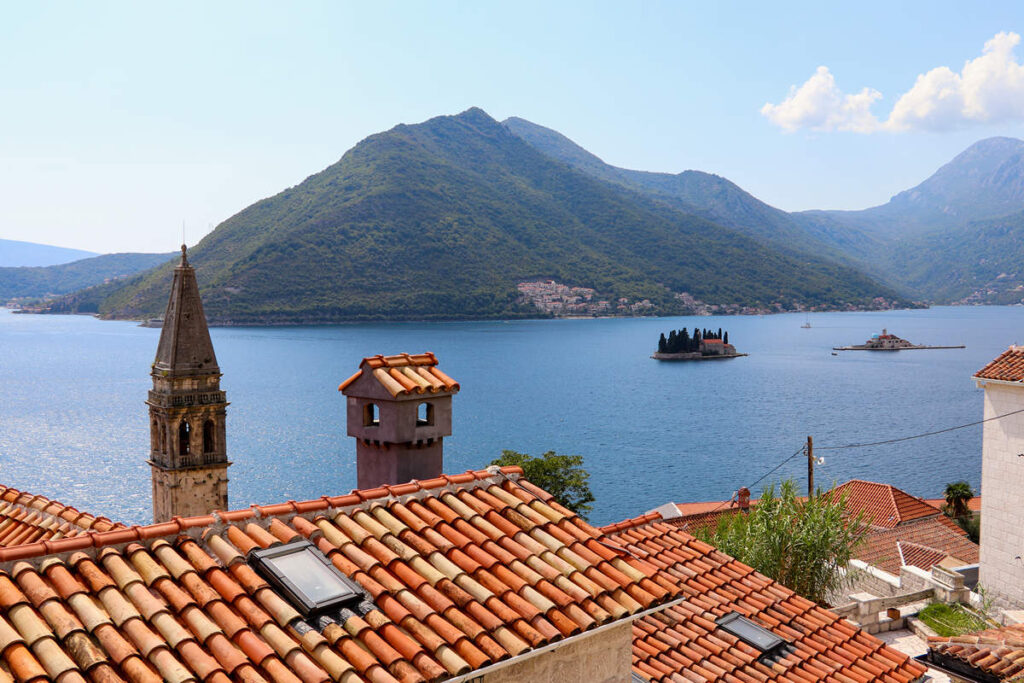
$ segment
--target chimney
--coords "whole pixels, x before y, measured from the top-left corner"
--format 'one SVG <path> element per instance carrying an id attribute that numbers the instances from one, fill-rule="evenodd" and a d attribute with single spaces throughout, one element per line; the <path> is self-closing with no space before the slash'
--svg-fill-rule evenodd
<path id="1" fill-rule="evenodd" d="M 356 438 L 358 489 L 367 489 L 385 485 L 435 478 L 443 472 L 443 438 L 451 435 L 452 413 L 452 398 L 461 386 L 437 368 L 438 361 L 431 352 L 419 354 L 379 355 L 363 359 L 357 372 L 338 387 L 346 398 L 347 434 Z"/>

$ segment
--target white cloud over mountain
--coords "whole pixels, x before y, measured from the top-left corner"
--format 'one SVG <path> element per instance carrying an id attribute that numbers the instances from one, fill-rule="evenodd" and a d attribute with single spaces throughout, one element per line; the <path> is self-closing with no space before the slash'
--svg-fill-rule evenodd
<path id="1" fill-rule="evenodd" d="M 918 76 L 913 86 L 898 98 L 887 119 L 881 120 L 869 110 L 882 96 L 877 90 L 866 88 L 855 94 L 844 94 L 827 67 L 821 66 L 803 85 L 792 87 L 787 98 L 778 104 L 766 103 L 760 112 L 773 123 L 790 132 L 802 129 L 867 133 L 879 131 L 946 130 L 973 124 L 1024 120 L 1024 66 L 1017 62 L 1014 50 L 1022 38 L 1015 32 L 1001 32 L 985 43 L 982 55 L 966 62 L 960 74 L 943 65 Z"/>

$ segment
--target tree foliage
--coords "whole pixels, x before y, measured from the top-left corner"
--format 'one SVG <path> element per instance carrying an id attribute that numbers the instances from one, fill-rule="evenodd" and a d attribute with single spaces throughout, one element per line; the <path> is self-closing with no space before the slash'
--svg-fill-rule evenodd
<path id="1" fill-rule="evenodd" d="M 974 493 L 967 481 L 963 480 L 949 483 L 945 486 L 944 496 L 946 503 L 946 511 L 949 517 L 958 518 L 966 516 L 970 514 L 969 505 L 969 501 L 974 497 Z"/>
<path id="2" fill-rule="evenodd" d="M 831 495 L 820 490 L 810 499 L 801 498 L 794 480 L 785 480 L 777 490 L 774 484 L 765 490 L 759 502 L 747 513 L 722 517 L 717 528 L 703 530 L 698 534 L 710 544 L 815 602 L 823 603 L 829 593 L 841 587 L 845 579 L 844 569 L 849 563 L 856 547 L 862 540 L 867 527 L 862 514 L 852 518 L 846 513 L 846 497 Z"/>
<path id="3" fill-rule="evenodd" d="M 717 333 L 710 330 L 694 328 L 693 336 L 691 337 L 687 328 L 679 330 L 672 330 L 666 338 L 663 332 L 658 340 L 658 353 L 695 353 L 701 350 L 701 340 L 717 339 L 722 340 L 724 335 L 724 343 L 728 343 L 728 332 L 723 333 L 720 327 Z"/>
<path id="4" fill-rule="evenodd" d="M 525 478 L 535 485 L 550 493 L 564 506 L 585 519 L 588 512 L 592 510 L 591 504 L 595 499 L 589 486 L 589 474 L 583 467 L 583 456 L 558 454 L 553 451 L 548 451 L 537 457 L 511 450 L 503 450 L 501 456 L 489 464 L 501 466 L 518 466 L 523 469 Z"/>

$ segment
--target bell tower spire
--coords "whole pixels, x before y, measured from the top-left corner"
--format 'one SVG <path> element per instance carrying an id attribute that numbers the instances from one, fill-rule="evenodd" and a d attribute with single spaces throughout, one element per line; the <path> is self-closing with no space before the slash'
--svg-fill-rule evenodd
<path id="1" fill-rule="evenodd" d="M 177 516 L 192 516 L 227 509 L 227 467 L 225 419 L 227 402 L 219 383 L 221 377 L 203 309 L 194 269 L 188 262 L 186 245 L 182 244 L 181 263 L 175 268 L 171 290 L 151 375 L 153 383 L 148 399 L 151 428 L 151 466 L 154 522 L 162 522 Z"/>

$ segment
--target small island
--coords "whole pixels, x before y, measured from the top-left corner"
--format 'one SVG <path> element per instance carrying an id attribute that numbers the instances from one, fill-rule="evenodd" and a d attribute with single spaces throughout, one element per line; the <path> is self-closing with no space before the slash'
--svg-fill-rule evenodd
<path id="1" fill-rule="evenodd" d="M 734 346 L 729 343 L 728 331 L 723 333 L 721 328 L 716 332 L 711 330 L 694 328 L 692 337 L 686 327 L 678 331 L 672 330 L 667 337 L 663 332 L 660 336 L 657 351 L 650 357 L 657 360 L 666 361 L 710 360 L 739 357 L 748 355 L 737 352 Z"/>
<path id="2" fill-rule="evenodd" d="M 965 345 L 936 346 L 930 345 L 917 345 L 899 337 L 888 333 L 887 329 L 883 329 L 881 335 L 875 334 L 863 344 L 838 347 L 833 347 L 833 351 L 848 351 L 857 350 L 880 351 L 917 350 L 942 349 L 952 349 L 965 348 Z"/>

